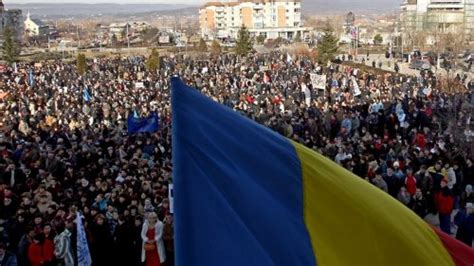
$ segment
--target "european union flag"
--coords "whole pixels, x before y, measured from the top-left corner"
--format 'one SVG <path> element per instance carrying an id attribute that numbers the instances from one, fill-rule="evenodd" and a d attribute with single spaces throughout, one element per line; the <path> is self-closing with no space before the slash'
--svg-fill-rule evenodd
<path id="1" fill-rule="evenodd" d="M 87 88 L 86 86 L 83 90 L 83 98 L 85 102 L 91 102 L 92 98 L 89 93 Z"/>
<path id="2" fill-rule="evenodd" d="M 128 118 L 128 133 L 130 134 L 141 133 L 153 133 L 159 130 L 159 118 L 157 114 L 158 113 L 152 112 L 148 117 L 144 118 L 138 118 L 132 113 L 131 112 Z"/>

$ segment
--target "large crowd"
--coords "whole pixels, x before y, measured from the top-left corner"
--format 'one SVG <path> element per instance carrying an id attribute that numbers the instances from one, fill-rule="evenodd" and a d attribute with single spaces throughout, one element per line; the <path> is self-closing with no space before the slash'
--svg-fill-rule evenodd
<path id="1" fill-rule="evenodd" d="M 474 82 L 459 76 L 459 83 L 466 84 L 464 92 L 450 93 L 441 90 L 436 76 L 427 71 L 415 77 L 377 71 L 365 71 L 342 64 L 321 65 L 308 58 L 272 53 L 239 57 L 231 54 L 204 58 L 195 58 L 183 55 L 161 57 L 159 71 L 147 71 L 145 57 L 106 58 L 90 60 L 86 74 L 79 75 L 74 64 L 57 61 L 32 64 L 20 63 L 0 75 L 0 163 L 0 265 L 75 265 L 77 261 L 77 242 L 76 215 L 83 218 L 93 265 L 174 265 L 173 236 L 173 214 L 170 206 L 168 185 L 172 183 L 170 77 L 177 74 L 190 85 L 217 101 L 292 139 L 318 151 L 399 200 L 422 218 L 431 213 L 439 213 L 440 228 L 447 233 L 457 232 L 456 237 L 471 246 L 474 234 L 474 160 L 461 144 L 474 145 L 467 129 L 459 134 L 458 127 L 469 128 L 474 104 Z M 159 131 L 152 133 L 127 134 L 127 119 L 129 115 L 146 116 L 155 111 L 160 119 Z M 327 75 L 326 89 L 315 88 L 311 74 Z M 84 89 L 90 93 L 90 99 L 84 98 Z"/>

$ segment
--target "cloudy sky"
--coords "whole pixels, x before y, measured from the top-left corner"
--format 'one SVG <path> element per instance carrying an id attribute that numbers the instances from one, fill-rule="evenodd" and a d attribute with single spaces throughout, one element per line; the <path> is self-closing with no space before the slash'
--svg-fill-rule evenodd
<path id="1" fill-rule="evenodd" d="M 207 1 L 204 0 L 3 0 L 6 4 L 11 3 L 19 4 L 30 3 L 118 3 L 122 4 L 126 3 L 147 4 L 184 4 L 197 5 Z"/>

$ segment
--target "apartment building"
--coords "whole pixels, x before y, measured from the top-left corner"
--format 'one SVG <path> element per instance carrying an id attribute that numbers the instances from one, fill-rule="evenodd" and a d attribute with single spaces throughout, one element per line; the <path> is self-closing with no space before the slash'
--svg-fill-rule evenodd
<path id="1" fill-rule="evenodd" d="M 298 33 L 302 36 L 309 32 L 309 28 L 304 27 L 301 17 L 301 0 L 240 0 L 235 2 L 210 2 L 204 5 L 200 10 L 200 24 L 202 37 L 206 39 L 216 39 L 236 38 L 240 28 L 245 25 L 253 36 L 262 35 L 269 39 L 275 39 L 279 37 L 287 39 L 293 39 Z"/>
<path id="2" fill-rule="evenodd" d="M 2 41 L 3 33 L 4 29 L 8 28 L 12 30 L 14 35 L 17 40 L 21 42 L 23 38 L 23 20 L 22 11 L 18 9 L 6 9 L 4 5 L 2 0 L 0 0 L 0 42 Z"/>
<path id="3" fill-rule="evenodd" d="M 448 32 L 465 34 L 472 37 L 474 34 L 474 0 L 406 0 L 402 3 L 401 8 L 400 21 L 402 32 L 412 32 L 423 31 L 430 32 L 435 31 L 447 33 Z"/>

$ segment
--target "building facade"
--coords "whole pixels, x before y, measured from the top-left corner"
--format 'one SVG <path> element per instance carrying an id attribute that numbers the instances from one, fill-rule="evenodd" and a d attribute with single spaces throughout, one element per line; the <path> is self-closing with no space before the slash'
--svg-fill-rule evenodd
<path id="1" fill-rule="evenodd" d="M 309 32 L 309 28 L 303 27 L 301 16 L 301 0 L 240 0 L 236 2 L 210 2 L 206 4 L 200 10 L 200 24 L 202 37 L 206 39 L 216 39 L 236 38 L 239 30 L 244 25 L 253 36 L 262 35 L 269 39 L 275 39 L 279 37 L 292 40 L 299 33 L 301 37 L 307 32 Z"/>
<path id="2" fill-rule="evenodd" d="M 435 31 L 445 33 L 463 33 L 470 37 L 474 37 L 474 0 L 405 0 L 401 6 L 400 23 L 402 32 L 421 32 L 419 31 L 431 32 Z"/>
<path id="3" fill-rule="evenodd" d="M 24 30 L 23 25 L 23 20 L 22 11 L 18 9 L 7 9 L 5 8 L 2 0 L 0 0 L 0 41 L 2 41 L 3 31 L 7 28 L 8 28 L 13 31 L 13 34 L 17 40 L 21 42 L 22 40 Z"/>
<path id="4" fill-rule="evenodd" d="M 24 25 L 26 33 L 31 37 L 41 37 L 48 36 L 50 32 L 50 27 L 42 22 L 41 20 L 37 19 L 33 19 L 30 17 L 30 13 L 28 12 L 26 20 L 24 21 Z"/>

